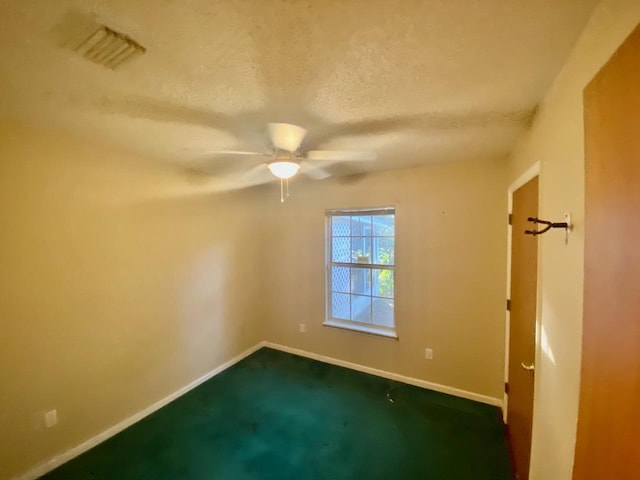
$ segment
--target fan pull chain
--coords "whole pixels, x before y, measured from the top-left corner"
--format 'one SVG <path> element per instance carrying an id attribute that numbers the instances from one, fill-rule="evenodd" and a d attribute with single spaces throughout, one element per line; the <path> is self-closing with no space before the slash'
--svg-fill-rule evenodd
<path id="1" fill-rule="evenodd" d="M 280 181 L 281 193 L 281 203 L 285 202 L 284 201 L 284 181 L 281 177 Z"/>

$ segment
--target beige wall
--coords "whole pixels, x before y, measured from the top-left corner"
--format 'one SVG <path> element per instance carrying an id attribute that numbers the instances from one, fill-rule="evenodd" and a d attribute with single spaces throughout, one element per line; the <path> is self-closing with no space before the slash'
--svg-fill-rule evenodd
<path id="1" fill-rule="evenodd" d="M 167 196 L 190 188 L 180 174 L 58 136 L 2 124 L 0 128 L 0 360 L 0 479 L 11 477 L 91 437 L 170 394 L 263 339 L 260 276 L 255 274 L 258 253 L 254 240 L 261 227 L 255 214 L 255 193 L 193 197 Z M 52 429 L 42 428 L 42 411 L 57 408 L 60 423 Z"/>
<path id="2" fill-rule="evenodd" d="M 640 20 L 640 3 L 636 0 L 606 0 L 598 6 L 553 87 L 542 104 L 531 131 L 519 144 L 510 162 L 510 180 L 514 180 L 536 161 L 541 161 L 540 190 L 540 216 L 553 220 L 561 220 L 565 212 L 571 211 L 575 228 L 568 245 L 563 244 L 563 234 L 552 232 L 540 238 L 540 315 L 538 328 L 543 348 L 537 360 L 531 480 L 570 480 L 572 470 L 578 407 L 581 349 L 583 289 L 584 203 L 584 171 L 582 90 Z"/>
<path id="3" fill-rule="evenodd" d="M 273 203 L 269 254 L 270 312 L 272 316 L 267 339 L 272 342 L 493 397 L 501 397 L 503 385 L 507 183 L 506 161 L 484 161 L 432 165 L 426 167 L 373 174 L 352 184 L 334 180 L 303 185 L 293 182 L 291 200 L 284 204 Z M 399 341 L 323 326 L 325 310 L 325 208 L 371 207 L 396 205 L 396 316 Z M 434 348 L 434 359 L 430 361 L 424 359 L 424 347 Z M 306 323 L 306 333 L 299 333 L 299 323 Z"/>
<path id="4" fill-rule="evenodd" d="M 87 439 L 157 401 L 263 339 L 321 354 L 493 397 L 501 397 L 503 377 L 506 226 L 506 187 L 535 161 L 541 161 L 541 216 L 556 219 L 571 210 L 576 226 L 568 247 L 553 233 L 540 239 L 541 302 L 539 327 L 547 346 L 538 359 L 531 480 L 570 480 L 578 402 L 582 305 L 584 173 L 581 90 L 640 19 L 640 3 L 633 0 L 605 0 L 599 7 L 541 108 L 530 133 L 520 143 L 508 166 L 499 161 L 463 162 L 374 174 L 351 184 L 333 180 L 310 184 L 293 182 L 291 201 L 280 206 L 275 189 L 217 196 L 180 196 L 193 189 L 178 173 L 66 138 L 0 124 L 0 366 L 0 479 L 17 474 Z M 396 309 L 399 341 L 321 326 L 324 315 L 324 209 L 384 205 L 397 206 Z M 41 413 L 57 407 L 60 424 L 49 430 L 42 428 Z M 435 349 L 433 361 L 423 360 L 425 346 Z M 298 323 L 306 323 L 307 333 L 298 333 Z"/>

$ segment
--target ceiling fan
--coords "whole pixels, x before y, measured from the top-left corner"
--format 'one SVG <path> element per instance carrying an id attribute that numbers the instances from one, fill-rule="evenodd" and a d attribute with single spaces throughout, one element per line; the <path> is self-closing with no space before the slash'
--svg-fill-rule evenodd
<path id="1" fill-rule="evenodd" d="M 273 176 L 281 180 L 281 203 L 285 198 L 285 186 L 288 197 L 288 180 L 300 172 L 313 179 L 323 179 L 332 175 L 323 168 L 335 163 L 348 162 L 366 162 L 376 160 L 375 152 L 353 151 L 319 150 L 312 150 L 302 153 L 300 147 L 307 133 L 306 129 L 296 125 L 285 123 L 268 123 L 268 130 L 271 144 L 273 149 L 271 153 L 243 151 L 213 151 L 208 153 L 212 155 L 223 156 L 267 157 L 267 161 L 246 172 L 245 176 L 254 176 L 266 170 L 270 171 Z"/>

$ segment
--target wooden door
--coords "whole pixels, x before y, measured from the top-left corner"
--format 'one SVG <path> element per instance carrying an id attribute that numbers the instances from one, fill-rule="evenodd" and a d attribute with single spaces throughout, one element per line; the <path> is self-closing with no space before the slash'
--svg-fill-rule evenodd
<path id="1" fill-rule="evenodd" d="M 537 301 L 537 238 L 523 233 L 532 225 L 527 223 L 527 217 L 536 217 L 538 213 L 538 177 L 535 177 L 513 193 L 510 314 L 508 394 L 507 423 L 517 478 L 521 480 L 528 480 L 530 459 L 534 385 L 535 337 Z"/>
<path id="2" fill-rule="evenodd" d="M 640 480 L 640 27 L 637 27 L 585 90 L 584 96 L 586 180 L 584 316 L 581 391 L 573 480 Z"/>

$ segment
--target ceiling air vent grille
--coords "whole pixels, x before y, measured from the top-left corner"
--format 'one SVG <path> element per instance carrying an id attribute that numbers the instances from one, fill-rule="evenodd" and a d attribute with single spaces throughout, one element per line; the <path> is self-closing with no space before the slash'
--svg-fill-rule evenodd
<path id="1" fill-rule="evenodd" d="M 127 36 L 114 31 L 105 26 L 101 26 L 85 39 L 77 46 L 76 51 L 89 60 L 111 69 L 115 69 L 134 57 L 145 53 L 146 49 L 132 39 Z"/>

